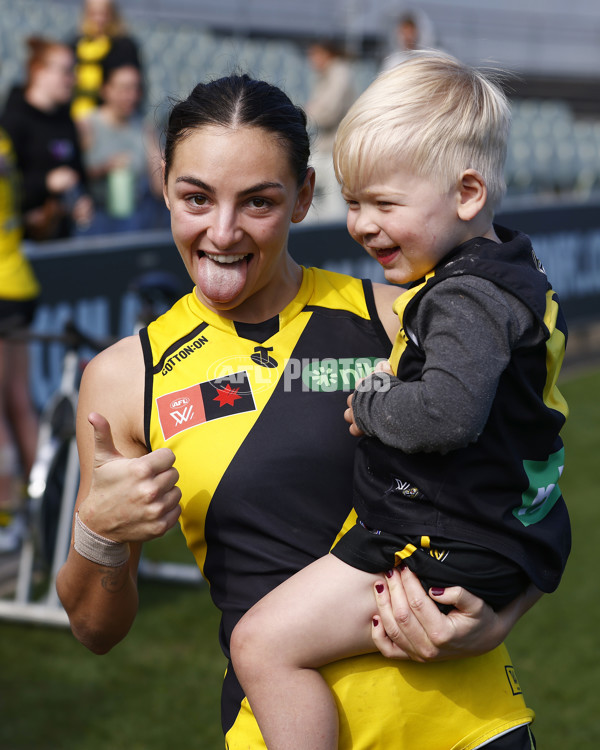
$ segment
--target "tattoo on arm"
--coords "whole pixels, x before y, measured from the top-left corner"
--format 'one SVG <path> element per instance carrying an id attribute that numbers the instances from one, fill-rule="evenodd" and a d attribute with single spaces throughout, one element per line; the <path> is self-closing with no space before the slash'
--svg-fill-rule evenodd
<path id="1" fill-rule="evenodd" d="M 104 589 L 110 593 L 118 593 L 124 588 L 127 582 L 127 575 L 123 575 L 121 567 L 113 568 L 107 567 L 102 570 L 103 574 L 101 580 L 101 584 Z"/>

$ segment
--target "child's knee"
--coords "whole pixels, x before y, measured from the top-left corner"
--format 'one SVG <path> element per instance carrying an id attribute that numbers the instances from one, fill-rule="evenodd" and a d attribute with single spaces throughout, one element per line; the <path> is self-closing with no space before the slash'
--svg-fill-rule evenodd
<path id="1" fill-rule="evenodd" d="M 230 646 L 232 663 L 238 676 L 247 670 L 252 670 L 265 664 L 270 651 L 269 636 L 267 631 L 262 625 L 262 618 L 251 611 L 238 622 L 232 634 Z"/>

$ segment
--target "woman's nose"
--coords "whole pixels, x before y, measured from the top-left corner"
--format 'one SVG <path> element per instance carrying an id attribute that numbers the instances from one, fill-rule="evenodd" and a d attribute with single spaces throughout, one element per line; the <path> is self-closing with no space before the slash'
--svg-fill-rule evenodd
<path id="1" fill-rule="evenodd" d="M 239 241 L 242 235 L 242 231 L 238 224 L 236 212 L 232 209 L 225 207 L 220 207 L 215 212 L 207 233 L 209 239 L 216 249 L 224 250 Z"/>

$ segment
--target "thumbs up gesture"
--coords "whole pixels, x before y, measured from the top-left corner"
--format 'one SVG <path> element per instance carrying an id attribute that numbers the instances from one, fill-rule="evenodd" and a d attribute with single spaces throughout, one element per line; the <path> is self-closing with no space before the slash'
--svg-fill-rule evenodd
<path id="1" fill-rule="evenodd" d="M 169 448 L 162 448 L 148 454 L 133 458 L 124 457 L 115 447 L 109 422 L 100 414 L 93 412 L 87 417 L 94 430 L 94 444 L 93 467 L 89 492 L 79 507 L 79 515 L 84 524 L 97 533 L 116 542 L 142 542 L 161 536 L 177 522 L 181 510 L 179 504 L 181 492 L 177 485 L 179 474 L 174 466 L 175 456 Z"/>

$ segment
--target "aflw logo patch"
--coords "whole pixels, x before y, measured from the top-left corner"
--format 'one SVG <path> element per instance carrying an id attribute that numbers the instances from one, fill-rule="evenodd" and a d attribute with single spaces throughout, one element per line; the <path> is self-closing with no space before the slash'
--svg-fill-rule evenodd
<path id="1" fill-rule="evenodd" d="M 206 381 L 156 398 L 159 420 L 164 439 L 167 440 L 180 432 L 208 421 L 246 412 L 257 410 L 247 372 L 243 371 L 225 377 Z"/>

